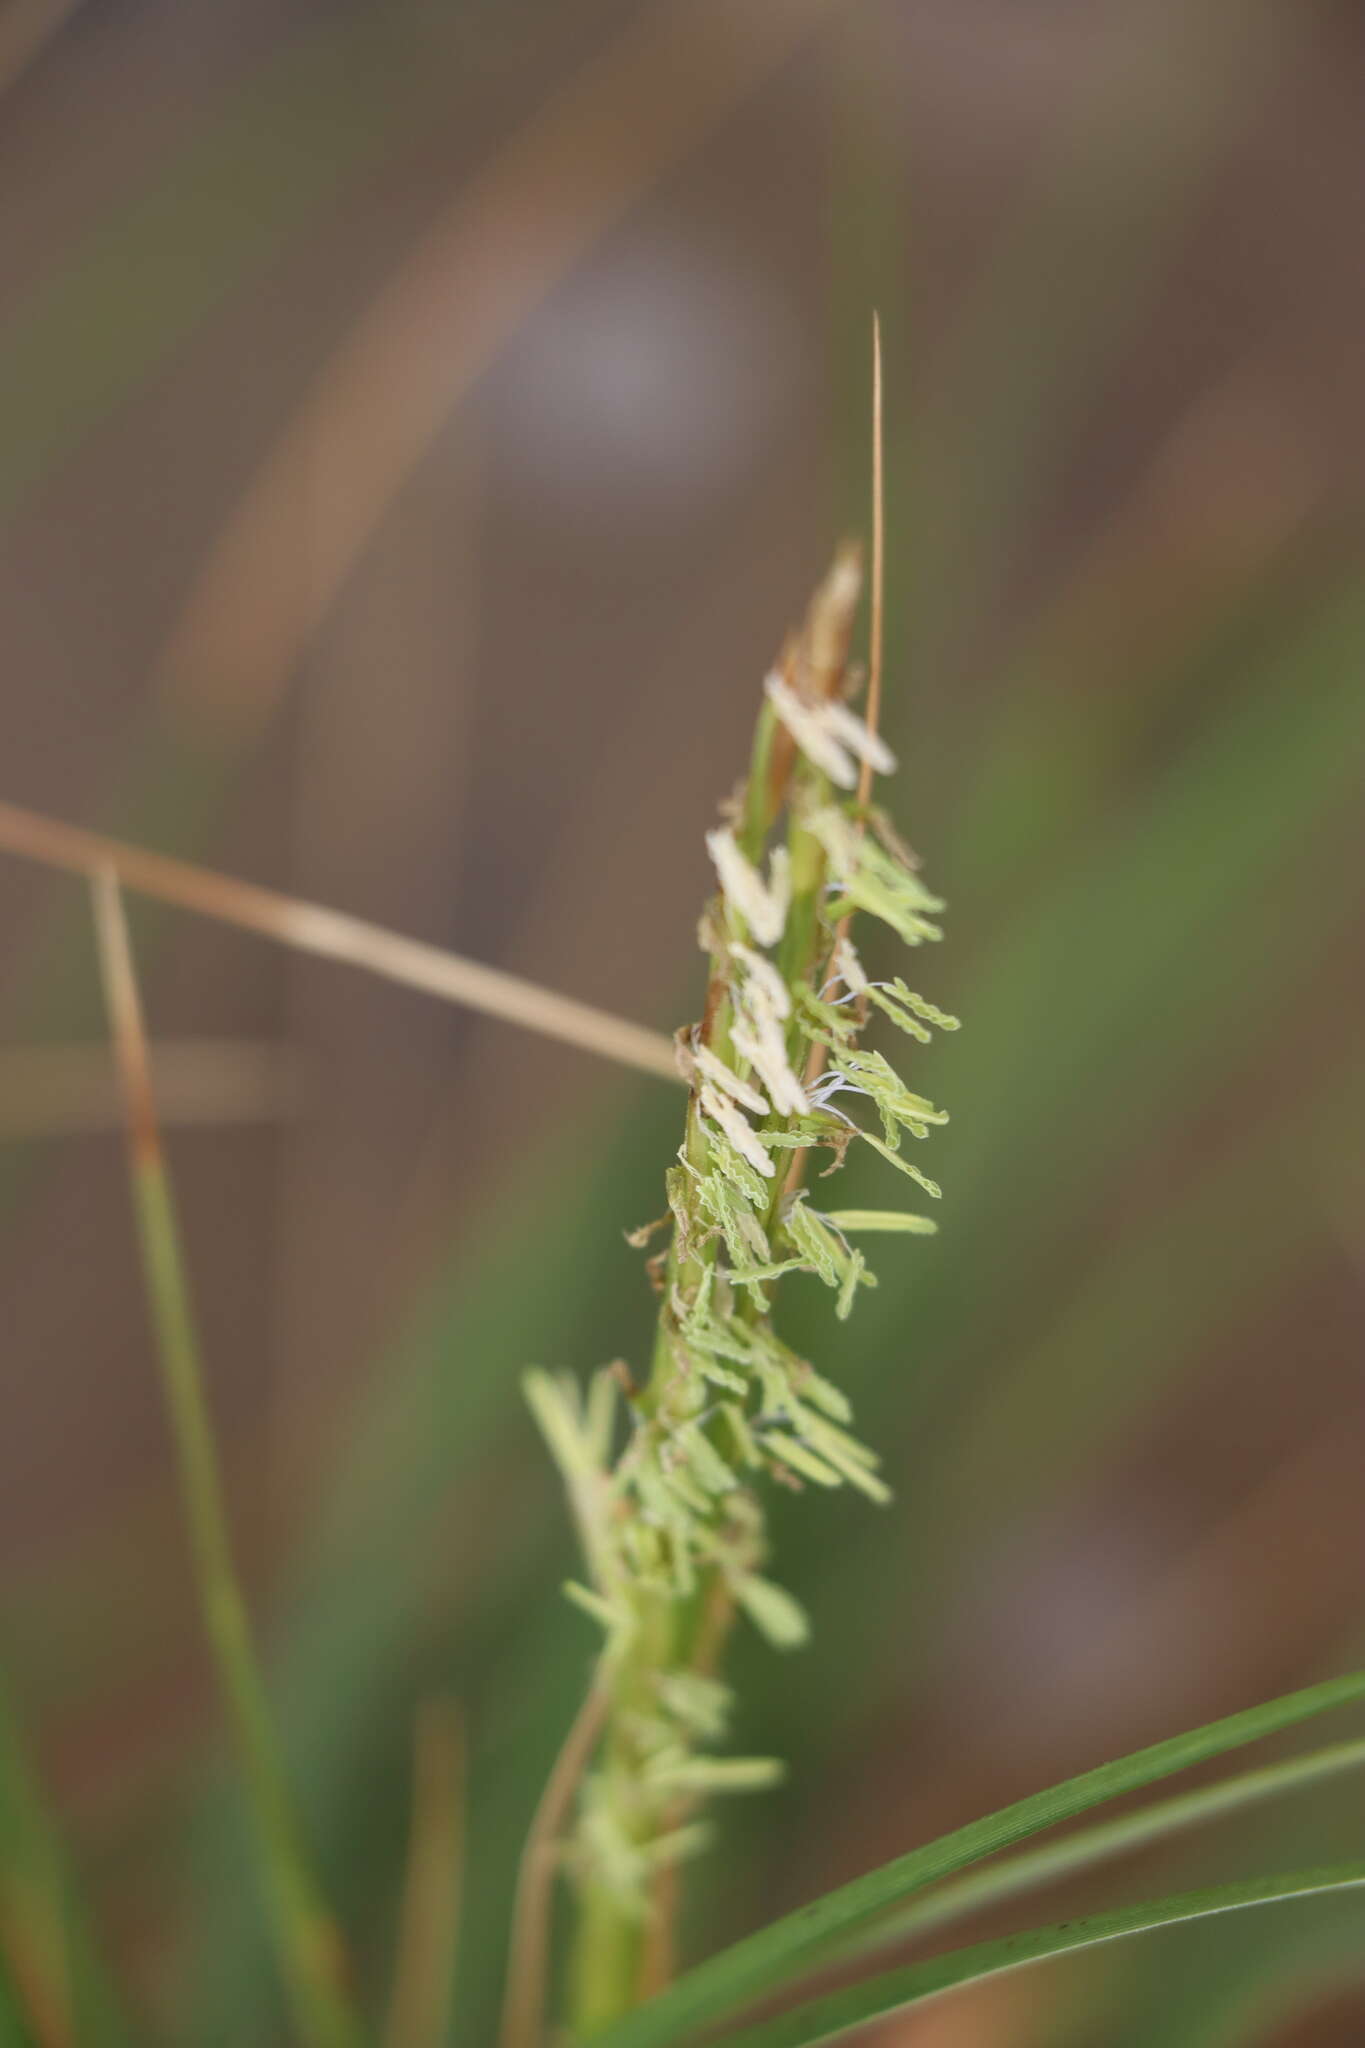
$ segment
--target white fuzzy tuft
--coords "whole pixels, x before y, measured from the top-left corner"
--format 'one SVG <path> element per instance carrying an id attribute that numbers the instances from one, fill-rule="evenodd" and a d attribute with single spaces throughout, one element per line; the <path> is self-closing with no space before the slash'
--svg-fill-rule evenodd
<path id="1" fill-rule="evenodd" d="M 774 1162 L 750 1124 L 734 1103 L 709 1085 L 704 1085 L 700 1097 L 700 1111 L 717 1125 L 745 1160 L 767 1179 L 775 1175 Z"/>
<path id="2" fill-rule="evenodd" d="M 775 849 L 770 862 L 770 878 L 767 883 L 742 852 L 728 826 L 706 834 L 706 844 L 727 900 L 745 919 L 758 942 L 765 947 L 776 944 L 784 930 L 790 898 L 789 867 L 786 849 Z"/>

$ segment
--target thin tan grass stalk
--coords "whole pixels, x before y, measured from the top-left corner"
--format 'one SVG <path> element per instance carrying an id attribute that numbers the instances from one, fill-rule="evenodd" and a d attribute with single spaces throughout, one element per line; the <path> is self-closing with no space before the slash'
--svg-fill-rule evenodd
<path id="1" fill-rule="evenodd" d="M 245 1784 L 273 1933 L 299 2039 L 310 2048 L 357 2048 L 362 2036 L 349 2001 L 340 1936 L 308 1866 L 278 1750 L 232 1549 L 186 1269 L 154 1100 L 147 1036 L 117 874 L 104 866 L 92 878 L 96 933 L 110 1028 L 126 1106 L 131 1183 L 149 1308 L 176 1459 L 197 1597 Z"/>
<path id="2" fill-rule="evenodd" d="M 300 1100 L 295 1066 L 284 1047 L 263 1040 L 196 1038 L 158 1041 L 152 1050 L 163 1125 L 227 1125 L 277 1121 L 292 1115 Z M 0 1048 L 0 1142 L 58 1137 L 121 1128 L 126 1117 L 116 1078 L 110 1075 L 107 1044 L 42 1044 Z"/>
<path id="3" fill-rule="evenodd" d="M 92 878 L 106 871 L 119 885 L 256 933 L 299 951 L 364 969 L 393 981 L 675 1082 L 679 1079 L 670 1041 L 662 1035 L 514 976 L 350 915 L 97 834 L 0 801 L 0 850 Z"/>
<path id="4" fill-rule="evenodd" d="M 500 2048 L 540 2048 L 543 2037 L 553 1898 L 561 1840 L 586 1768 L 605 1727 L 610 1701 L 608 1687 L 598 1679 L 589 1690 L 564 1741 L 538 1803 L 519 1866 L 510 1943 Z"/>

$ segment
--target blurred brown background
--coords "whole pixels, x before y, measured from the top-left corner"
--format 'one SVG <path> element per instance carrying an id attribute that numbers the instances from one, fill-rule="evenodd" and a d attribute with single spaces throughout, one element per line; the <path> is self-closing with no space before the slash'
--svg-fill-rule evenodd
<path id="1" fill-rule="evenodd" d="M 0 11 L 0 796 L 389 923 L 665 1029 L 696 1004 L 702 831 L 739 768 L 762 669 L 840 531 L 865 521 L 869 310 L 886 332 L 891 696 L 901 815 L 953 908 L 932 991 L 966 1020 L 924 1081 L 953 1110 L 943 1234 L 850 1330 L 851 1374 L 890 1451 L 901 1503 L 887 1519 L 804 1503 L 785 1577 L 811 1595 L 820 1642 L 798 1674 L 751 1660 L 753 1738 L 794 1758 L 791 1786 L 743 1815 L 699 1943 L 1053 1776 L 1350 1662 L 1362 1621 L 1360 758 L 1364 21 L 1357 6 L 957 0 L 332 5 L 8 0 Z M 460 1695 L 473 1731 L 481 1892 L 466 1944 L 459 2040 L 484 2041 L 512 1855 L 588 1651 L 556 1600 L 564 1525 L 515 1391 L 529 1357 L 584 1367 L 642 1342 L 649 1303 L 619 1230 L 653 1211 L 675 1106 L 667 1091 L 558 1047 L 184 915 L 138 908 L 136 926 L 240 1549 L 277 1662 L 279 1699 L 324 1860 L 377 1982 L 402 1843 L 411 1702 L 434 1687 Z M 4 1310 L 0 1653 L 138 2040 L 276 2039 L 175 1514 L 80 885 L 0 857 L 0 1257 Z M 887 2037 L 920 2044 L 1356 2043 L 1365 2028 L 1359 1910 L 1172 1937 L 952 2001 Z M 1115 1897 L 1360 1846 L 1361 1793 L 1354 1786 L 1104 1879 Z"/>

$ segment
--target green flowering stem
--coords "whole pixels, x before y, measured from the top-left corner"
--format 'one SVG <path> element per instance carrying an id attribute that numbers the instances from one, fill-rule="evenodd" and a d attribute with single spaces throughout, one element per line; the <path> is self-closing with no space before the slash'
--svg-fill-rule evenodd
<path id="1" fill-rule="evenodd" d="M 589 1877 L 580 1887 L 570 1994 L 570 2015 L 574 2038 L 586 2040 L 638 2003 L 636 1992 L 642 1953 L 643 1922 L 627 1914 L 605 1885 Z"/>

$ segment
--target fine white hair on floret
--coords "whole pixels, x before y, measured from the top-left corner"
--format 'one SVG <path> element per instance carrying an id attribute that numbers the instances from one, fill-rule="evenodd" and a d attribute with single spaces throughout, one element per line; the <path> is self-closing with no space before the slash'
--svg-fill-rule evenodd
<path id="1" fill-rule="evenodd" d="M 870 986 L 856 950 L 849 938 L 845 934 L 837 941 L 831 960 L 831 982 L 842 981 L 851 994 L 863 994 Z"/>
<path id="2" fill-rule="evenodd" d="M 735 1103 L 708 1084 L 701 1089 L 700 1106 L 703 1115 L 709 1117 L 722 1131 L 745 1160 L 766 1178 L 773 1178 L 775 1171 L 774 1162 L 755 1132 Z"/>
<path id="3" fill-rule="evenodd" d="M 782 1114 L 804 1114 L 810 1106 L 801 1082 L 789 1063 L 780 1026 L 770 1017 L 759 1020 L 752 1027 L 738 1020 L 731 1031 L 735 1048 L 748 1062 L 764 1082 L 775 1110 Z"/>
<path id="4" fill-rule="evenodd" d="M 773 946 L 783 934 L 790 900 L 789 862 L 786 848 L 776 848 L 771 857 L 767 882 L 742 851 L 729 827 L 720 827 L 706 835 L 706 844 L 727 901 L 742 915 L 761 946 Z"/>
<path id="5" fill-rule="evenodd" d="M 852 791 L 858 784 L 858 762 L 864 762 L 878 773 L 887 774 L 896 768 L 895 758 L 883 739 L 865 721 L 845 705 L 833 700 L 810 703 L 795 690 L 775 671 L 767 677 L 764 688 L 780 720 L 805 755 L 839 787 Z"/>
<path id="6" fill-rule="evenodd" d="M 873 731 L 864 719 L 841 703 L 831 700 L 821 707 L 825 719 L 839 741 L 861 760 L 867 762 L 878 774 L 890 774 L 897 768 L 896 758 L 879 734 Z"/>
<path id="7" fill-rule="evenodd" d="M 819 708 L 806 703 L 778 673 L 771 672 L 765 682 L 765 691 L 783 725 L 807 758 L 841 788 L 852 789 L 856 785 L 857 773 L 852 759 L 821 716 Z"/>
<path id="8" fill-rule="evenodd" d="M 736 944 L 731 947 L 732 954 L 745 968 L 744 979 L 738 992 L 739 999 L 754 1015 L 766 1010 L 779 1019 L 784 1019 L 790 1014 L 791 998 L 786 983 L 772 962 L 746 945 Z"/>
<path id="9" fill-rule="evenodd" d="M 737 1014 L 731 1038 L 736 1052 L 749 1063 L 765 1087 L 775 1110 L 781 1114 L 804 1114 L 809 1106 L 805 1091 L 788 1058 L 783 1026 L 791 1010 L 791 994 L 773 963 L 747 946 L 737 945 L 730 950 L 741 971 L 733 991 Z"/>
<path id="10" fill-rule="evenodd" d="M 693 1051 L 696 1064 L 707 1081 L 723 1093 L 757 1114 L 767 1115 L 770 1105 L 761 1092 L 735 1074 L 708 1046 L 697 1045 Z"/>

